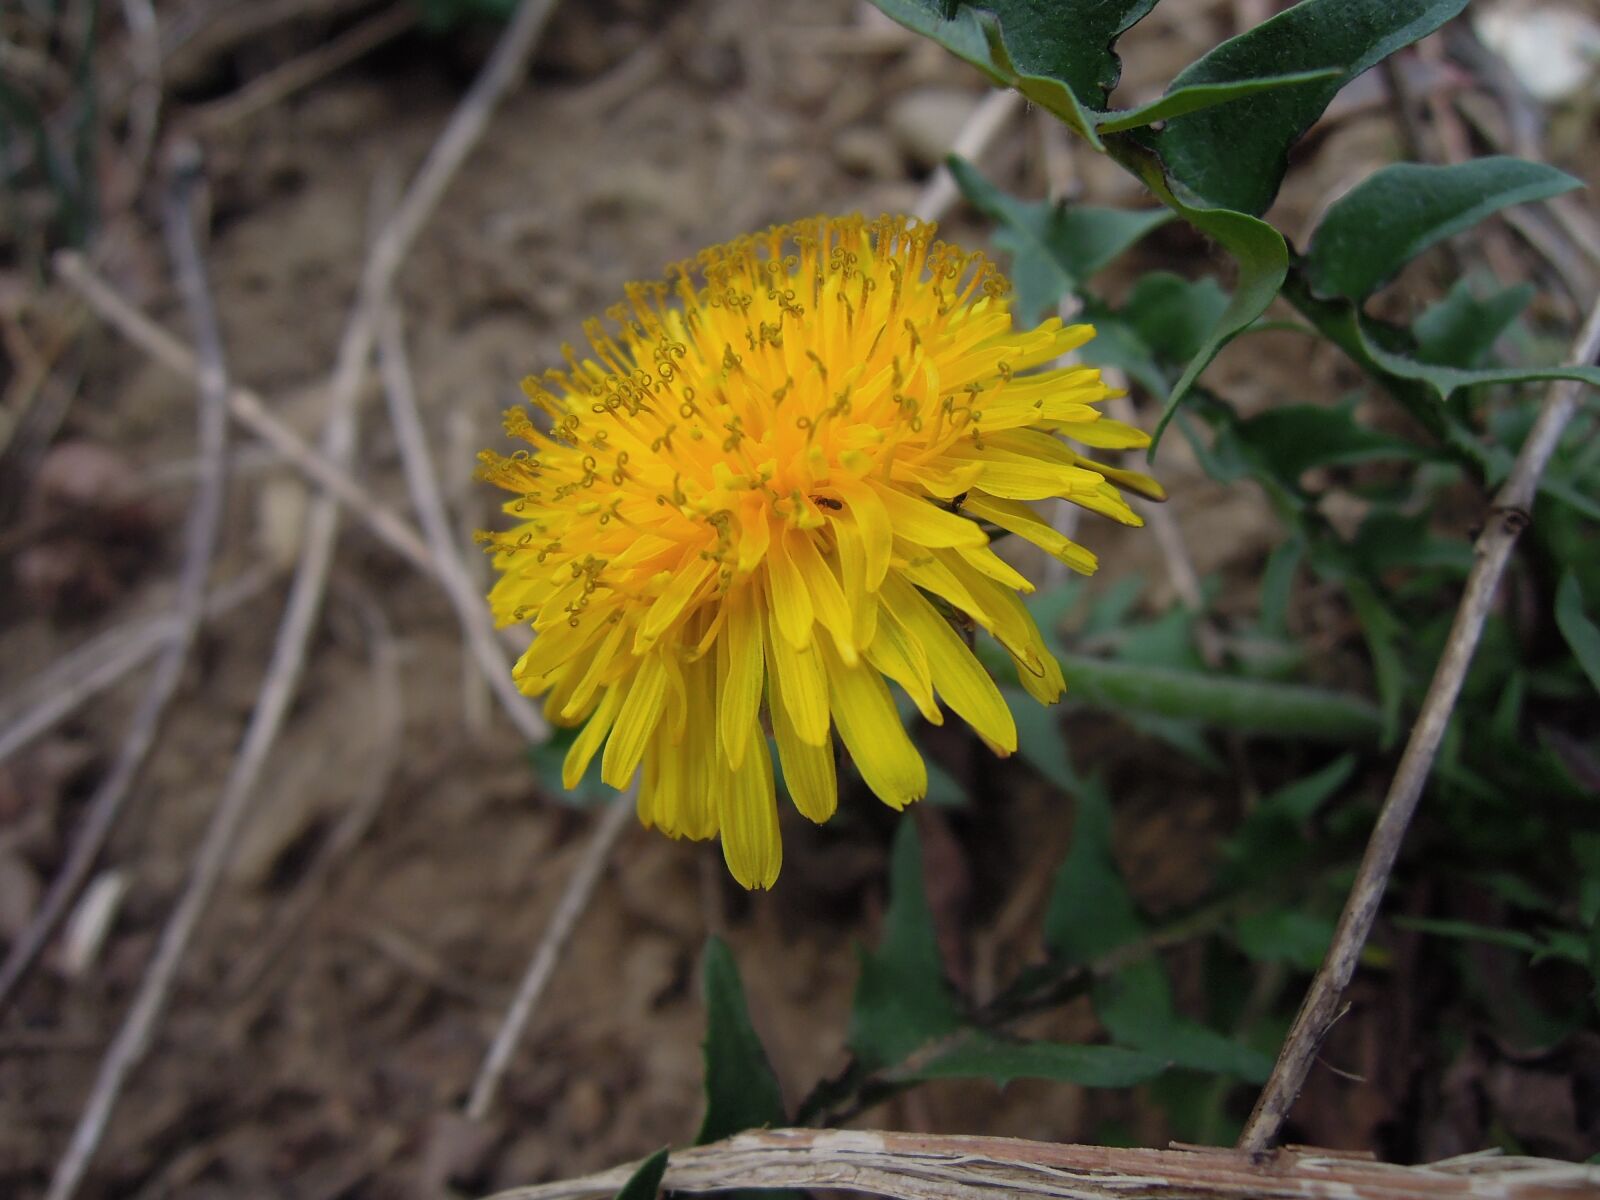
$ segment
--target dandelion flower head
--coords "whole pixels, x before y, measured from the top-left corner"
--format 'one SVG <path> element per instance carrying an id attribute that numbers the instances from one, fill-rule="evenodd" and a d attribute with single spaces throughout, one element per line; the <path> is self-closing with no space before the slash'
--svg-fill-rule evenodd
<path id="1" fill-rule="evenodd" d="M 638 778 L 637 809 L 643 824 L 694 840 L 719 836 L 729 870 L 744 887 L 771 887 L 782 863 L 769 728 L 788 793 L 803 816 L 824 823 L 836 810 L 835 731 L 871 791 L 896 810 L 925 795 L 927 767 L 897 713 L 890 680 L 936 725 L 951 709 L 1000 755 L 1015 751 L 1018 733 L 1004 697 L 953 622 L 990 634 L 1013 660 L 1024 689 L 1047 705 L 1063 692 L 1064 676 L 1019 597 L 1031 583 L 990 548 L 989 530 L 1017 533 L 1083 574 L 1095 570 L 1095 556 L 1051 527 L 1027 502 L 1059 497 L 1128 525 L 1141 524 L 1117 486 L 1160 496 L 1148 477 L 1095 462 L 1064 442 L 1116 450 L 1149 444 L 1144 432 L 1102 416 L 1095 404 L 1116 394 L 1092 367 L 1047 365 L 1093 336 L 1093 328 L 1050 319 L 1031 331 L 1014 328 L 1005 281 L 983 257 L 934 238 L 934 225 L 888 216 L 808 219 L 707 249 L 659 282 L 628 285 L 624 302 L 585 326 L 593 357 L 565 350 L 567 368 L 523 383 L 538 416 L 512 409 L 505 430 L 529 448 L 481 455 L 481 476 L 511 492 L 511 529 L 481 535 L 501 573 L 489 596 L 499 622 L 530 624 L 535 635 L 514 676 L 554 723 L 581 727 L 563 763 L 570 789 L 600 753 L 602 779 L 619 790 Z"/>

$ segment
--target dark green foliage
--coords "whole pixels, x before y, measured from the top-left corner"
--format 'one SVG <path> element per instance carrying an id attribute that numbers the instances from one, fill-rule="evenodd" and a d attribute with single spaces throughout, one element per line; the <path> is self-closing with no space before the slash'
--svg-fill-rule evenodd
<path id="1" fill-rule="evenodd" d="M 930 1041 L 956 1031 L 961 1020 L 943 972 L 923 884 L 921 852 L 913 820 L 902 821 L 896 837 L 890 871 L 891 892 L 881 942 L 875 951 L 861 951 L 861 968 L 848 1039 L 850 1049 L 864 1065 L 873 1068 L 898 1061 Z"/>
<path id="2" fill-rule="evenodd" d="M 669 1149 L 664 1147 L 643 1161 L 616 1195 L 616 1200 L 656 1200 L 669 1158 Z"/>
<path id="3" fill-rule="evenodd" d="M 1304 266 L 1308 282 L 1316 294 L 1360 301 L 1376 290 L 1423 250 L 1506 207 L 1546 198 L 1581 186 L 1578 180 L 1549 166 L 1506 157 L 1489 157 L 1446 166 L 1399 163 L 1381 169 L 1336 202 L 1324 216 L 1313 236 Z"/>
<path id="4" fill-rule="evenodd" d="M 1002 1085 L 1018 1078 L 1044 1079 L 1098 1088 L 1128 1087 L 1149 1080 L 1165 1070 L 1169 1062 L 1157 1055 L 1111 1045 L 1077 1045 L 1046 1042 L 1017 1042 L 976 1034 L 963 1038 L 910 1073 L 909 1077 L 921 1080 L 956 1078 L 985 1078 Z"/>
<path id="5" fill-rule="evenodd" d="M 737 967 L 725 944 L 714 936 L 707 941 L 704 968 L 704 989 L 707 1012 L 707 1030 L 704 1044 L 706 1111 L 696 1139 L 697 1145 L 715 1141 L 746 1129 L 784 1125 L 786 1118 L 781 1091 L 750 1020 Z"/>
<path id="6" fill-rule="evenodd" d="M 1397 50 L 1424 37 L 1464 8 L 1467 0 L 1303 0 L 1299 4 L 1215 48 L 1174 78 L 1172 88 L 1328 69 L 1338 72 L 1324 81 L 1277 89 L 1169 122 L 1156 141 L 1156 149 L 1173 182 L 1210 205 L 1259 216 L 1272 204 L 1286 168 L 1288 151 L 1313 124 L 1344 84 Z"/>

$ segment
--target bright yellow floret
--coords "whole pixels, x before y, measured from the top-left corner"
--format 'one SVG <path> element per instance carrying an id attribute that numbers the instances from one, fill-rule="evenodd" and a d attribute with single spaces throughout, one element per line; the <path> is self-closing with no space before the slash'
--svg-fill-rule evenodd
<path id="1" fill-rule="evenodd" d="M 932 224 L 855 218 L 804 220 L 706 250 L 658 283 L 629 285 L 626 302 L 585 327 L 595 356 L 523 384 L 540 417 L 513 409 L 505 428 L 532 449 L 482 456 L 482 476 L 514 493 L 511 530 L 483 535 L 502 574 L 489 598 L 501 623 L 530 623 L 536 636 L 514 672 L 556 723 L 583 726 L 564 763 L 569 788 L 601 753 L 603 780 L 621 790 L 639 773 L 639 818 L 675 837 L 720 838 L 731 874 L 746 887 L 770 887 L 782 862 L 768 728 L 790 796 L 807 819 L 826 822 L 836 808 L 834 730 L 874 794 L 897 809 L 925 794 L 926 767 L 899 719 L 886 679 L 901 687 L 929 722 L 942 722 L 941 700 L 1001 755 L 1016 749 L 1017 732 L 1005 699 L 944 613 L 955 610 L 993 636 L 1015 661 L 1023 686 L 1044 704 L 1060 697 L 1063 675 L 1017 596 L 1032 585 L 990 549 L 985 525 L 1022 535 L 1084 574 L 1096 558 L 1036 515 L 1026 502 L 1058 496 L 1127 524 L 1140 524 L 1115 485 L 1159 496 L 1153 480 L 1086 459 L 1057 437 L 1113 450 L 1147 445 L 1145 433 L 1102 416 L 1094 405 L 1114 394 L 1091 367 L 1035 370 L 1090 339 L 1093 328 L 1050 320 L 1028 332 L 1013 328 L 1004 281 L 982 257 L 934 239 Z"/>

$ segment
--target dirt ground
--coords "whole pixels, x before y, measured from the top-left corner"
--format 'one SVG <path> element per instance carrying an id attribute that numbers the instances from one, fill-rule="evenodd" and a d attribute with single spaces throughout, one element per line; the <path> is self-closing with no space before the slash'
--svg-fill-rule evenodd
<path id="1" fill-rule="evenodd" d="M 700 1109 L 698 954 L 709 931 L 731 940 L 770 1056 L 792 1099 L 839 1065 L 859 942 L 875 935 L 891 819 L 855 795 L 847 817 L 820 831 L 786 813 L 788 860 L 775 894 L 746 897 L 727 880 L 716 848 L 627 831 L 484 1124 L 458 1116 L 470 1082 L 591 827 L 593 816 L 541 791 L 519 741 L 476 677 L 441 593 L 348 519 L 311 662 L 224 886 L 183 967 L 171 1010 L 112 1122 L 86 1195 L 384 1197 L 468 1194 L 595 1169 L 692 1138 Z M 498 442 L 498 413 L 627 282 L 743 230 L 815 212 L 906 210 L 926 182 L 937 141 L 983 94 L 983 80 L 849 0 L 795 6 L 771 0 L 606 0 L 560 5 L 530 78 L 499 112 L 402 270 L 398 289 L 427 428 L 464 546 L 497 501 L 470 476 L 477 447 Z M 98 887 L 122 890 L 101 946 L 76 960 L 53 949 L 0 1027 L 0 1191 L 21 1197 L 42 1191 L 176 896 L 257 696 L 309 497 L 303 481 L 238 431 L 217 582 L 266 568 L 271 583 L 205 628 L 160 742 L 102 862 Z M 494 40 L 491 26 L 444 34 L 413 30 L 300 92 L 209 130 L 210 238 L 206 251 L 232 372 L 309 440 L 320 435 L 321 395 L 362 263 L 375 192 L 412 173 Z M 92 321 L 85 321 L 81 376 L 55 444 L 88 444 L 141 498 L 115 521 L 37 542 L 62 556 L 23 574 L 12 561 L 0 629 L 1 696 L 100 632 L 128 628 L 170 606 L 192 476 L 194 389 Z M 1021 769 L 952 761 L 958 773 L 989 776 L 985 801 L 959 814 L 921 814 L 959 973 L 980 990 L 1033 954 L 1046 883 L 1069 842 L 1071 807 Z M 59 863 L 87 798 L 119 743 L 144 674 L 137 670 L 0 766 L 0 941 L 15 938 Z M 1106 766 L 1119 798 L 1119 851 L 1140 899 L 1160 912 L 1204 889 L 1207 841 L 1237 813 L 1244 781 L 1201 777 L 1109 719 L 1080 717 L 1076 752 Z M 1128 1096 L 1049 1085 L 939 1084 L 863 1116 L 861 1124 L 1093 1141 L 1115 1126 L 1145 1144 L 1163 1143 L 1161 1116 Z M 1157 462 L 1196 566 L 1248 601 L 1275 527 L 1256 491 L 1208 484 L 1175 438 Z M 168 61 L 171 123 L 375 11 L 344 0 L 235 43 L 200 35 Z M 1398 152 L 1398 132 L 1368 82 L 1307 146 L 1276 216 L 1293 233 L 1339 189 Z M 1246 405 L 1337 396 L 1357 380 L 1339 359 L 1284 334 L 1257 339 L 1213 368 L 1218 387 Z M 98 262 L 117 287 L 169 329 L 188 331 L 166 266 L 150 187 L 106 219 Z M 1234 4 L 1167 3 L 1125 42 L 1127 100 L 1157 91 L 1179 65 L 1233 29 Z M 985 170 L 1024 193 L 1040 195 L 1060 148 L 1039 114 L 1026 113 L 984 155 Z M 1110 582 L 1141 572 L 1152 609 L 1173 596 L 1153 538 L 1104 523 L 1084 527 Z M 356 473 L 411 520 L 395 438 L 374 385 L 362 410 Z M 339 816 L 376 788 L 383 804 L 372 830 L 340 860 L 302 923 L 283 923 Z M 1214 260 L 1188 231 L 1168 227 L 1108 278 L 1113 296 L 1135 269 L 1207 270 Z M 1065 162 L 1070 193 L 1098 204 L 1139 202 L 1133 184 L 1081 152 Z M 1351 1112 L 1334 1099 L 1300 1132 L 1329 1144 L 1364 1146 L 1383 1113 Z M 1034 1026 L 1063 1038 L 1092 1029 L 1086 1008 L 1071 1008 Z M 156 6 L 161 22 L 207 21 L 200 0 Z M 977 242 L 980 227 L 958 210 L 946 229 Z M 108 15 L 107 55 L 126 50 L 121 27 Z"/>

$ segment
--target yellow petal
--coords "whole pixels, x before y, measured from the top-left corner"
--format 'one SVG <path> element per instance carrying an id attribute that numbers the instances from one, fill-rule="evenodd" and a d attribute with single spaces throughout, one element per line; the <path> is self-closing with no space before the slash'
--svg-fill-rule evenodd
<path id="1" fill-rule="evenodd" d="M 603 677 L 617 666 L 616 656 L 626 630 L 626 623 L 620 620 L 611 624 L 604 638 L 588 658 L 588 663 L 571 697 L 563 707 L 561 714 L 564 719 L 575 719 L 588 704 Z"/>
<path id="2" fill-rule="evenodd" d="M 939 507 L 892 488 L 875 488 L 889 517 L 896 537 L 928 547 L 976 547 L 985 545 L 988 539 L 976 523 Z"/>
<path id="3" fill-rule="evenodd" d="M 722 766 L 716 773 L 716 802 L 723 852 L 730 872 L 741 885 L 749 889 L 771 888 L 781 869 L 782 851 L 770 758 L 764 745 L 745 755 L 741 766 L 731 771 Z"/>
<path id="4" fill-rule="evenodd" d="M 638 815 L 644 826 L 658 828 L 669 836 L 703 840 L 717 833 L 716 815 L 713 803 L 711 769 L 715 757 L 702 724 L 694 726 L 690 736 L 680 743 L 672 742 L 666 722 L 660 722 L 645 755 L 638 804 Z"/>
<path id="5" fill-rule="evenodd" d="M 774 673 L 769 679 L 770 709 L 774 734 L 785 783 L 791 799 L 803 816 L 816 823 L 823 823 L 833 815 L 837 805 L 837 791 L 832 740 L 827 738 L 822 745 L 814 745 L 801 738 L 788 712 L 779 678 Z"/>
<path id="6" fill-rule="evenodd" d="M 767 660 L 772 673 L 779 677 L 788 712 L 801 739 L 813 745 L 823 745 L 827 742 L 830 723 L 826 674 L 817 650 L 818 640 L 803 649 L 796 649 L 783 637 L 773 632 L 769 623 L 766 641 Z"/>
<path id="7" fill-rule="evenodd" d="M 767 595 L 774 620 L 783 640 L 793 647 L 802 648 L 810 644 L 814 616 L 810 594 L 803 576 L 789 553 L 789 531 L 784 529 L 772 540 L 767 557 Z"/>
<path id="8" fill-rule="evenodd" d="M 645 746 L 663 711 L 667 676 L 661 653 L 655 653 L 643 658 L 631 680 L 620 681 L 613 689 L 622 688 L 626 693 L 602 759 L 602 780 L 619 791 L 627 786 L 637 767 Z"/>
<path id="9" fill-rule="evenodd" d="M 886 584 L 885 597 L 893 617 L 926 648 L 933 684 L 944 701 L 986 739 L 1006 753 L 1015 752 L 1017 742 L 1015 722 L 998 688 L 956 631 L 913 586 L 893 577 Z"/>
<path id="10" fill-rule="evenodd" d="M 927 787 L 926 765 L 905 731 L 883 678 L 866 663 L 847 668 L 826 643 L 819 642 L 828 678 L 831 705 L 838 730 L 864 781 L 879 798 L 897 810 L 925 795 Z"/>
<path id="11" fill-rule="evenodd" d="M 807 587 L 815 617 L 830 632 L 845 662 L 853 663 L 857 658 L 853 635 L 853 616 L 837 578 L 832 569 L 819 553 L 809 533 L 798 531 L 785 531 L 786 549 Z"/>
<path id="12" fill-rule="evenodd" d="M 869 589 L 866 584 L 866 563 L 864 545 L 860 528 L 853 521 L 836 519 L 832 523 L 841 570 L 841 583 L 849 602 L 852 616 L 852 635 L 856 646 L 865 647 L 871 644 L 876 630 L 878 606 L 874 589 Z"/>
<path id="13" fill-rule="evenodd" d="M 593 758 L 612 726 L 622 702 L 624 688 L 620 685 L 614 685 L 606 691 L 597 709 L 569 748 L 563 763 L 562 781 L 565 788 L 571 790 L 581 781 Z"/>
<path id="14" fill-rule="evenodd" d="M 738 767 L 742 760 L 753 730 L 757 730 L 764 669 L 762 646 L 763 634 L 759 608 L 758 582 L 735 587 L 723 598 L 728 611 L 726 628 L 717 642 L 718 658 L 717 718 L 722 750 L 730 767 Z"/>
<path id="15" fill-rule="evenodd" d="M 872 666 L 899 684 L 917 706 L 922 716 L 932 724 L 943 724 L 943 715 L 935 700 L 926 651 L 918 640 L 911 638 L 893 619 L 879 620 L 875 638 L 867 650 L 867 657 Z"/>
<path id="16" fill-rule="evenodd" d="M 1150 435 L 1141 429 L 1109 418 L 1102 418 L 1095 421 L 1083 423 L 1073 423 L 1062 432 L 1075 441 L 1093 447 L 1121 450 L 1147 447 L 1151 441 Z"/>
<path id="17" fill-rule="evenodd" d="M 651 605 L 640 625 L 633 647 L 634 654 L 644 654 L 679 616 L 713 575 L 714 564 L 706 561 L 690 561 L 673 575 L 660 595 Z"/>
<path id="18" fill-rule="evenodd" d="M 966 510 L 1002 528 L 1027 539 L 1078 572 L 1086 575 L 1093 574 L 1097 567 L 1097 558 L 1091 551 L 1066 537 L 1024 504 L 973 491 L 963 505 Z"/>
<path id="19" fill-rule="evenodd" d="M 865 553 L 867 590 L 876 592 L 888 569 L 892 551 L 893 525 L 876 491 L 863 481 L 842 478 L 836 481 L 836 487 L 844 498 L 847 508 L 862 536 Z"/>

